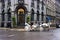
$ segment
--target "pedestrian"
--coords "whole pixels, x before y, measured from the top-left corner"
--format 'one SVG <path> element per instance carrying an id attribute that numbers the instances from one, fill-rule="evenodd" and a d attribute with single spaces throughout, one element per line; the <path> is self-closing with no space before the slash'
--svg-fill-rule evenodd
<path id="1" fill-rule="evenodd" d="M 31 31 L 32 29 L 32 27 L 33 23 L 31 23 L 30 25 L 31 27 Z"/>

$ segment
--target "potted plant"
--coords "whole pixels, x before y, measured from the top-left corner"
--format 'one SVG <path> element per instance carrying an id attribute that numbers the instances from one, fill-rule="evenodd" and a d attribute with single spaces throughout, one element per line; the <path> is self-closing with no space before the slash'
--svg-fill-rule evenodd
<path id="1" fill-rule="evenodd" d="M 30 16 L 27 16 L 27 23 L 31 22 L 30 21 Z"/>
<path id="2" fill-rule="evenodd" d="M 13 27 L 16 27 L 16 20 L 14 15 L 12 18 L 12 21 Z"/>

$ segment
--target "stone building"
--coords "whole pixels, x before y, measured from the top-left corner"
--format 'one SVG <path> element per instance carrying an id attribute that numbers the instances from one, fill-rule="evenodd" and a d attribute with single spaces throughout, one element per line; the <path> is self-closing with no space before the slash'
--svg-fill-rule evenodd
<path id="1" fill-rule="evenodd" d="M 55 2 L 55 0 L 44 0 L 44 2 L 46 6 L 46 17 L 48 17 L 49 18 L 51 22 L 55 23 L 55 19 L 56 13 Z M 48 20 L 45 21 L 48 22 Z"/>
<path id="2" fill-rule="evenodd" d="M 34 24 L 34 21 L 42 23 L 41 22 L 41 21 L 45 22 L 46 20 L 46 15 L 45 17 L 46 13 L 46 7 L 42 0 L 0 0 L 0 26 L 3 27 L 11 27 L 12 25 L 12 17 L 15 17 L 16 25 L 18 27 L 24 27 L 26 22 L 27 22 L 27 16 L 31 17 L 30 18 L 30 22 L 29 20 L 30 24 L 32 21 Z"/>
<path id="3" fill-rule="evenodd" d="M 59 24 L 60 24 L 60 0 L 56 0 L 55 4 L 56 6 L 56 23 Z"/>

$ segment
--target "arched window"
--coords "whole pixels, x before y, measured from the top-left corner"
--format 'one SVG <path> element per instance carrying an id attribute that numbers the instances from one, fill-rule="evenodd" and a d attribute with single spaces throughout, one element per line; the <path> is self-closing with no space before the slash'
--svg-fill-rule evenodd
<path id="1" fill-rule="evenodd" d="M 11 9 L 9 7 L 7 14 L 8 18 L 7 27 L 11 27 L 11 11 L 10 13 Z"/>
<path id="2" fill-rule="evenodd" d="M 11 11 L 10 13 L 11 9 L 9 8 L 7 13 L 8 17 L 8 21 L 11 21 Z"/>
<path id="3" fill-rule="evenodd" d="M 2 14 L 2 21 L 4 21 L 4 16 L 5 14 L 3 9 Z"/>
<path id="4" fill-rule="evenodd" d="M 24 9 L 20 8 L 19 10 L 18 8 L 18 14 L 24 14 Z"/>
<path id="5" fill-rule="evenodd" d="M 41 13 L 41 21 L 43 21 L 44 17 L 44 13 L 42 11 Z"/>
<path id="6" fill-rule="evenodd" d="M 34 11 L 35 10 L 31 9 L 31 21 L 34 21 Z"/>
<path id="7" fill-rule="evenodd" d="M 37 11 L 37 21 L 39 21 L 39 11 Z"/>
<path id="8" fill-rule="evenodd" d="M 2 11 L 2 15 L 1 13 L 2 17 L 1 27 L 5 27 L 4 26 L 5 17 L 4 19 L 5 14 L 3 9 Z"/>

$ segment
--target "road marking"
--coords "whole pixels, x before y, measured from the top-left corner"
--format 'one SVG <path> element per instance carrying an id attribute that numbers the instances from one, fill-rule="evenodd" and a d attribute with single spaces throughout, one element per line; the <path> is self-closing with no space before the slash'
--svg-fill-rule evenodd
<path id="1" fill-rule="evenodd" d="M 8 35 L 8 37 L 13 37 L 15 35 Z"/>

